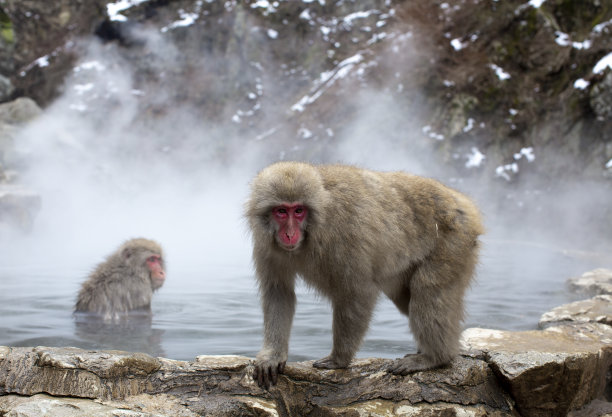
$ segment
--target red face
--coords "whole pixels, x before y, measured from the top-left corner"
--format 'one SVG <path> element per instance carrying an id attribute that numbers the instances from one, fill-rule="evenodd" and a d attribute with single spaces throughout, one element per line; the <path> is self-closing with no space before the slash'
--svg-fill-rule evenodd
<path id="1" fill-rule="evenodd" d="M 163 268 L 162 259 L 160 255 L 154 255 L 147 258 L 146 263 L 148 269 L 149 269 L 151 281 L 153 289 L 157 289 L 161 287 L 165 280 L 165 272 Z"/>
<path id="2" fill-rule="evenodd" d="M 296 250 L 300 245 L 303 239 L 303 233 L 304 221 L 306 220 L 308 212 L 306 206 L 296 203 L 284 204 L 275 207 L 272 211 L 272 217 L 277 226 L 276 231 L 276 237 L 277 241 L 282 248 L 288 251 Z"/>

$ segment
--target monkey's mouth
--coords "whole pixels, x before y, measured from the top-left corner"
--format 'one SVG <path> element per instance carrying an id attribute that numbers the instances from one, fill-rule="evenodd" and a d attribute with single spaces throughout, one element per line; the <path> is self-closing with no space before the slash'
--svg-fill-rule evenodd
<path id="1" fill-rule="evenodd" d="M 290 252 L 292 252 L 298 249 L 299 245 L 292 245 L 280 244 L 280 247 L 284 250 Z"/>

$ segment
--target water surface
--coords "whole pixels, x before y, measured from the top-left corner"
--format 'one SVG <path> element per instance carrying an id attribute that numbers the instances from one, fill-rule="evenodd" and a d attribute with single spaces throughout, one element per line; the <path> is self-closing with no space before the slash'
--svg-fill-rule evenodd
<path id="1" fill-rule="evenodd" d="M 15 264 L 4 258 L 0 263 L 0 345 L 17 346 L 73 346 L 91 349 L 114 349 L 145 352 L 174 359 L 191 360 L 201 354 L 234 354 L 255 356 L 261 344 L 262 316 L 252 269 L 248 259 L 237 265 L 213 264 L 184 266 L 172 264 L 166 284 L 153 298 L 153 316 L 150 320 L 139 318 L 116 326 L 74 319 L 72 311 L 79 285 L 93 265 L 45 263 Z M 601 265 L 567 256 L 556 250 L 538 245 L 485 239 L 477 278 L 467 294 L 467 318 L 465 326 L 514 330 L 535 329 L 542 313 L 577 298 L 565 290 L 565 280 Z M 290 360 L 316 359 L 327 355 L 331 347 L 331 309 L 328 302 L 301 284 L 298 289 L 298 303 L 290 345 Z M 416 350 L 406 318 L 399 313 L 391 302 L 383 297 L 378 304 L 370 329 L 358 356 L 394 358 Z"/>

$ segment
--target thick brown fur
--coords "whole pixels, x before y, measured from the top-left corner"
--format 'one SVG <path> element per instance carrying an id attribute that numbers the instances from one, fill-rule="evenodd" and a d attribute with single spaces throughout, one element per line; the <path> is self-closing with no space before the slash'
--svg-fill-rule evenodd
<path id="1" fill-rule="evenodd" d="M 305 282 L 330 300 L 333 308 L 333 347 L 330 355 L 316 362 L 313 366 L 332 369 L 348 367 L 367 330 L 374 307 L 381 292 L 387 295 L 410 321 L 410 326 L 418 344 L 419 354 L 397 359 L 388 370 L 399 375 L 448 364 L 456 356 L 464 313 L 463 298 L 473 276 L 478 254 L 478 236 L 483 233 L 479 211 L 466 196 L 434 180 L 399 172 L 376 172 L 343 165 L 318 166 L 295 162 L 281 162 L 265 168 L 252 182 L 252 191 L 246 211 L 254 242 L 253 255 L 264 314 L 264 346 L 257 356 L 254 376 L 263 387 L 276 383 L 278 373 L 282 373 L 288 354 L 288 343 L 296 299 L 294 289 L 296 276 L 301 276 Z M 290 252 L 283 250 L 276 241 L 271 209 L 287 202 L 297 202 L 308 207 L 308 217 L 304 223 L 304 240 L 298 249 Z"/>
<path id="2" fill-rule="evenodd" d="M 151 273 L 146 264 L 148 258 L 156 255 L 161 257 L 161 264 L 165 272 L 164 258 L 162 248 L 157 242 L 146 239 L 138 238 L 129 240 L 97 266 L 82 285 L 78 295 L 75 307 L 75 312 L 83 312 L 94 313 L 102 317 L 106 320 L 115 320 L 133 310 L 150 311 L 152 295 L 161 285 L 152 279 Z"/>

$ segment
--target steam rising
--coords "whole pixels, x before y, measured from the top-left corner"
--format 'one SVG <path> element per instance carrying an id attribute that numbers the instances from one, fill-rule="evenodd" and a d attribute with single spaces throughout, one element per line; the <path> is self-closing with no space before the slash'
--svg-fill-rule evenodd
<path id="1" fill-rule="evenodd" d="M 83 46 L 84 53 L 66 82 L 64 94 L 22 132 L 18 141 L 18 150 L 24 161 L 23 182 L 41 194 L 44 206 L 36 219 L 33 234 L 21 240 L 6 242 L 2 253 L 10 253 L 11 262 L 31 262 L 33 250 L 37 262 L 92 265 L 126 239 L 141 236 L 158 240 L 167 251 L 170 265 L 190 265 L 225 264 L 250 268 L 250 243 L 241 209 L 248 195 L 248 183 L 260 168 L 286 154 L 290 148 L 255 140 L 259 132 L 238 136 L 231 120 L 225 125 L 211 124 L 193 108 L 178 106 L 173 102 L 172 91 L 163 87 L 163 74 L 172 70 L 178 59 L 179 52 L 156 33 L 140 33 L 152 52 L 148 58 L 162 79 L 158 89 L 143 91 L 135 86 L 138 73 L 116 45 L 92 42 Z M 397 143 L 386 143 L 387 130 L 396 128 L 387 121 L 394 104 L 381 94 L 369 93 L 359 100 L 375 104 L 363 112 L 344 138 L 334 137 L 334 147 L 312 153 L 307 139 L 296 155 L 315 161 L 349 162 L 380 169 L 402 169 L 420 173 L 428 171 L 422 164 L 410 161 Z M 165 110 L 162 115 L 153 117 L 145 112 L 152 104 Z M 405 126 L 412 123 L 417 124 L 401 116 Z M 275 92 L 268 89 L 265 93 L 273 97 Z"/>
<path id="2" fill-rule="evenodd" d="M 152 97 L 134 87 L 135 71 L 114 47 L 92 43 L 67 81 L 64 94 L 36 120 L 25 129 L 17 142 L 26 166 L 23 181 L 42 195 L 43 207 L 36 220 L 33 234 L 23 240 L 7 242 L 2 252 L 11 254 L 10 261 L 60 261 L 67 264 L 96 262 L 126 239 L 141 236 L 158 240 L 169 254 L 170 264 L 192 263 L 239 264 L 249 266 L 249 244 L 241 213 L 249 179 L 256 171 L 257 153 L 245 144 L 228 149 L 232 141 L 222 137 L 223 127 L 211 126 L 189 109 L 174 111 L 172 102 L 163 88 Z M 163 44 L 157 36 L 149 36 L 161 71 L 168 70 L 176 55 L 173 45 Z M 151 118 L 144 114 L 142 104 L 145 100 L 150 102 L 167 103 L 168 112 L 163 117 Z"/>
<path id="3" fill-rule="evenodd" d="M 496 228 L 498 208 L 520 205 L 519 199 L 530 198 L 518 190 L 507 194 L 508 201 L 499 203 L 499 194 L 488 185 L 471 189 L 466 181 L 445 177 L 445 171 L 430 152 L 433 140 L 424 147 L 424 122 L 418 119 L 418 104 L 398 103 L 383 92 L 362 91 L 355 99 L 360 109 L 357 116 L 345 129 L 341 137 L 330 131 L 328 143 L 324 146 L 305 135 L 303 144 L 295 149 L 257 139 L 265 130 L 239 134 L 230 118 L 226 124 L 212 124 L 195 109 L 175 103 L 172 89 L 164 87 L 164 76 L 179 62 L 180 51 L 162 39 L 160 33 L 141 33 L 150 49 L 151 68 L 160 76 L 159 88 L 143 90 L 136 87 L 139 74 L 116 45 L 92 42 L 84 46 L 82 58 L 67 81 L 64 94 L 22 133 L 17 142 L 25 163 L 24 182 L 42 195 L 43 208 L 36 220 L 33 234 L 22 239 L 1 242 L 6 262 L 43 262 L 91 266 L 126 239 L 139 236 L 158 240 L 167 251 L 170 267 L 205 269 L 207 265 L 230 265 L 250 272 L 250 243 L 242 213 L 250 179 L 263 166 L 286 155 L 303 160 L 351 163 L 370 168 L 385 170 L 397 169 L 439 178 L 467 191 L 479 200 L 485 212 L 489 230 Z M 153 107 L 165 109 L 161 115 L 153 116 L 146 112 Z M 272 98 L 275 93 L 269 84 L 264 93 Z M 486 157 L 478 151 L 480 160 Z"/>

